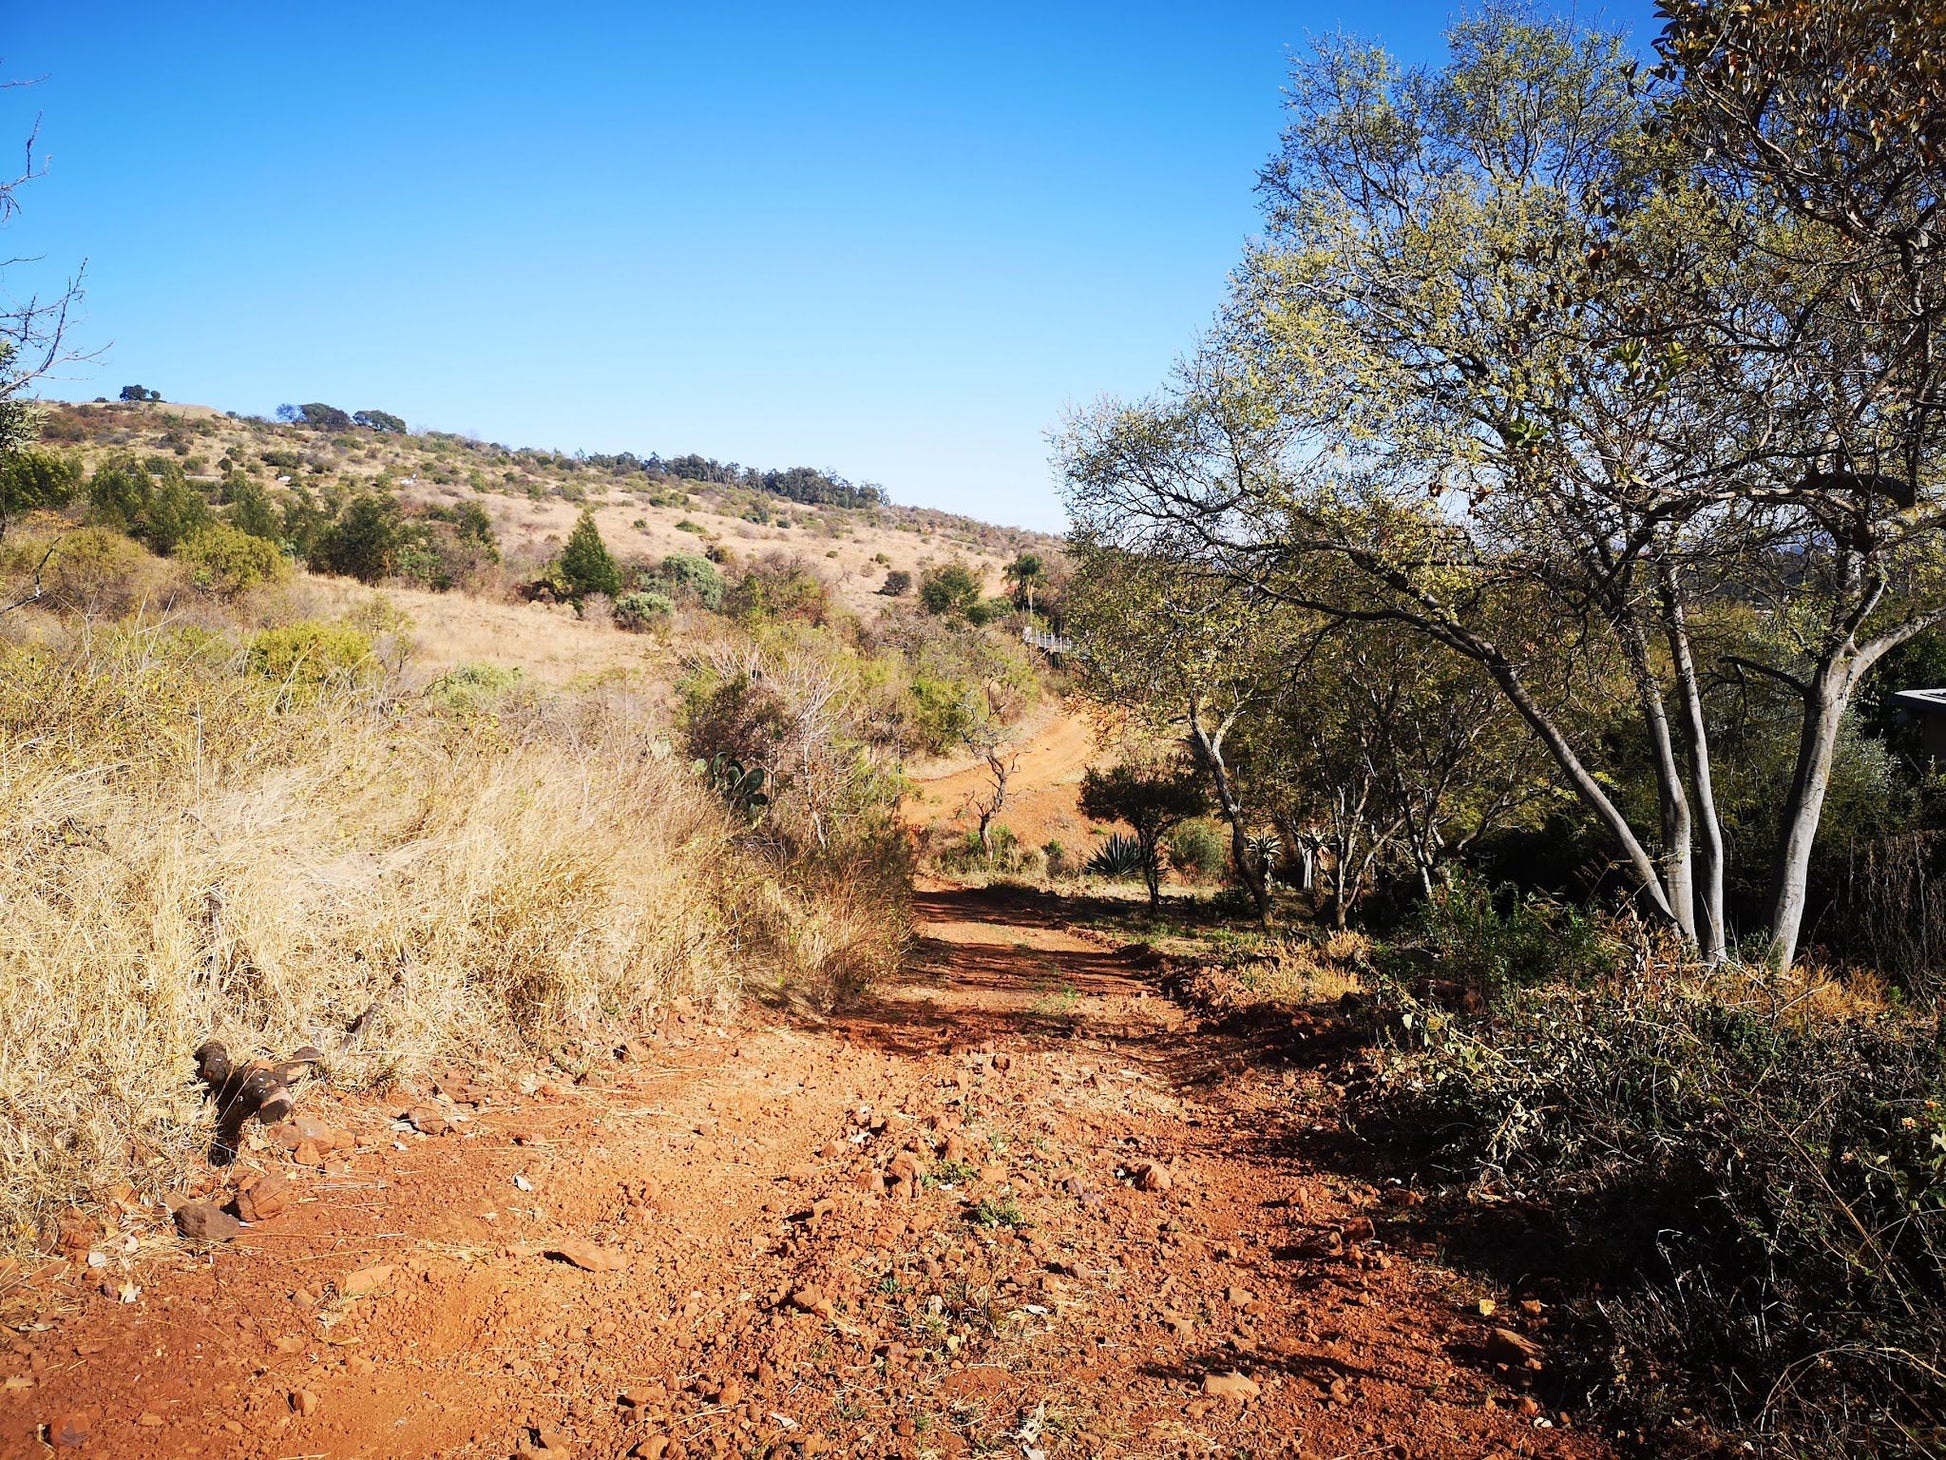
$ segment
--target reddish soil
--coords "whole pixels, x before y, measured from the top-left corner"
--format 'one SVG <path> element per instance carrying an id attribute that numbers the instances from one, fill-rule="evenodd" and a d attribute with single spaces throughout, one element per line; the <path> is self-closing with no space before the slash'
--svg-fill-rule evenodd
<path id="1" fill-rule="evenodd" d="M 0 1455 L 193 1456 L 280 1457 L 961 1455 L 1076 1456 L 1604 1456 L 1600 1442 L 1538 1409 L 1520 1340 L 1548 1344 L 1547 1313 L 1481 1318 L 1474 1291 L 1416 1244 L 1397 1204 L 1323 1155 L 1335 1136 L 1319 1074 L 1164 997 L 1152 959 L 1069 932 L 1049 906 L 948 889 L 920 895 L 921 941 L 906 974 L 850 1016 L 815 1029 L 676 1016 L 587 1083 L 558 1090 L 530 1076 L 449 1075 L 435 1103 L 456 1129 L 428 1137 L 393 1118 L 402 1104 L 306 1093 L 301 1108 L 355 1134 L 356 1145 L 303 1168 L 266 1141 L 239 1164 L 287 1174 L 299 1199 L 234 1240 L 200 1252 L 156 1236 L 159 1214 L 134 1212 L 14 1293 L 19 1330 L 0 1360 Z"/>

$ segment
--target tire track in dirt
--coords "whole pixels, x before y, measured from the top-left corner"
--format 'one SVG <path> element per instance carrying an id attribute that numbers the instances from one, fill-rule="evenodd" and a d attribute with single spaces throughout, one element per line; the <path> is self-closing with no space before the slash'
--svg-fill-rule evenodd
<path id="1" fill-rule="evenodd" d="M 823 1027 L 722 1026 L 683 1010 L 589 1083 L 561 1090 L 515 1072 L 448 1079 L 450 1089 L 484 1098 L 451 1135 L 416 1136 L 373 1101 L 305 1103 L 358 1135 L 357 1148 L 300 1177 L 296 1206 L 211 1255 L 168 1247 L 143 1217 L 94 1246 L 107 1253 L 130 1235 L 165 1254 L 135 1271 L 139 1299 L 117 1302 L 117 1265 L 55 1264 L 12 1296 L 22 1325 L 0 1363 L 0 1455 L 45 1455 L 45 1435 L 88 1455 L 285 1457 L 561 1455 L 607 1457 L 1008 1454 L 1022 1456 L 1601 1456 L 1601 1444 L 1535 1409 L 1524 1372 L 1494 1363 L 1490 1325 L 1466 1307 L 1452 1277 L 1401 1250 L 1378 1192 L 1313 1157 L 1331 1132 L 1303 1096 L 1310 1073 L 1243 1037 L 1214 1030 L 1162 995 L 1150 960 L 1066 928 L 1058 902 L 945 889 L 919 894 L 919 939 L 907 970 L 848 1016 Z M 548 1255 L 578 1239 L 626 1265 L 590 1272 Z M 265 1150 L 248 1162 L 290 1169 Z"/>

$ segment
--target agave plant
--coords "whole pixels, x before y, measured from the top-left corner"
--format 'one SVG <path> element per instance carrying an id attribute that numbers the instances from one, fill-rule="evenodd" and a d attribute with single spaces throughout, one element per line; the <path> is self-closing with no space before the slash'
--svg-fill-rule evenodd
<path id="1" fill-rule="evenodd" d="M 1247 851 L 1255 866 L 1260 869 L 1268 882 L 1283 855 L 1284 847 L 1281 839 L 1275 831 L 1264 831 L 1249 836 L 1246 840 Z"/>
<path id="2" fill-rule="evenodd" d="M 1111 879 L 1129 878 L 1140 874 L 1144 871 L 1144 856 L 1141 844 L 1135 837 L 1117 833 L 1110 836 L 1092 855 L 1086 865 L 1086 870 L 1095 875 Z"/>

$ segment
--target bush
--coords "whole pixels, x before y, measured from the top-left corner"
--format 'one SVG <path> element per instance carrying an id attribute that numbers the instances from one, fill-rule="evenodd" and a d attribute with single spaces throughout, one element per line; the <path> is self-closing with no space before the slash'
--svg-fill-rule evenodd
<path id="1" fill-rule="evenodd" d="M 899 597 L 906 595 L 911 591 L 913 579 L 910 572 L 902 570 L 892 570 L 887 572 L 883 583 L 878 592 L 884 596 Z"/>
<path id="2" fill-rule="evenodd" d="M 93 521 L 137 539 L 156 552 L 167 556 L 211 521 L 209 503 L 187 482 L 178 463 L 158 456 L 145 463 L 125 454 L 111 458 L 97 470 L 87 486 Z"/>
<path id="3" fill-rule="evenodd" d="M 750 565 L 725 600 L 725 607 L 732 615 L 748 619 L 797 620 L 822 626 L 831 612 L 830 586 L 799 558 L 773 553 Z"/>
<path id="4" fill-rule="evenodd" d="M 1183 823 L 1168 834 L 1164 843 L 1170 867 L 1180 875 L 1192 879 L 1205 879 L 1222 872 L 1227 856 L 1227 845 L 1223 833 L 1209 820 L 1197 819 Z"/>
<path id="5" fill-rule="evenodd" d="M 31 646 L 0 644 L 0 1098 L 10 1134 L 0 1145 L 0 1245 L 23 1255 L 65 1210 L 129 1181 L 151 1202 L 207 1169 L 210 1108 L 185 1075 L 192 1049 L 214 1034 L 235 1049 L 288 1052 L 373 1010 L 369 1037 L 328 1041 L 334 1087 L 385 1087 L 439 1059 L 584 1058 L 679 997 L 727 1010 L 744 991 L 824 1006 L 896 964 L 906 933 L 897 853 L 849 878 L 749 849 L 747 836 L 660 742 L 661 729 L 620 693 L 503 703 L 490 734 L 433 706 L 331 691 L 294 699 L 262 672 L 272 660 L 310 660 L 289 636 L 258 636 L 246 657 L 219 637 L 146 630 L 46 636 Z"/>
<path id="6" fill-rule="evenodd" d="M 927 612 L 940 616 L 964 616 L 981 601 L 981 581 L 967 564 L 956 559 L 945 564 L 927 569 L 922 573 L 919 583 L 919 598 Z"/>
<path id="7" fill-rule="evenodd" d="M 403 527 L 397 502 L 389 496 L 362 494 L 351 501 L 335 521 L 321 531 L 308 557 L 312 566 L 328 573 L 351 577 L 373 585 L 395 574 L 403 541 Z"/>
<path id="8" fill-rule="evenodd" d="M 715 564 L 700 555 L 670 554 L 664 558 L 658 571 L 658 576 L 670 598 L 677 601 L 691 601 L 712 612 L 720 610 L 724 603 L 726 584 L 722 574 Z"/>
<path id="9" fill-rule="evenodd" d="M 181 573 L 126 536 L 101 526 L 73 530 L 52 541 L 28 539 L 10 545 L 5 561 L 11 576 L 16 574 L 22 593 L 32 590 L 26 579 L 39 566 L 44 607 L 91 617 L 119 618 L 143 607 L 160 610 L 170 607 L 180 587 Z"/>
<path id="10" fill-rule="evenodd" d="M 196 586 L 221 598 L 232 598 L 261 585 L 283 581 L 290 575 L 290 564 L 274 543 L 218 522 L 205 527 L 181 546 L 176 556 L 184 564 Z"/>
<path id="11" fill-rule="evenodd" d="M 1405 1038 L 1363 1101 L 1363 1111 L 1421 1134 L 1451 1178 L 1523 1195 L 1569 1235 L 1587 1278 L 1581 1321 L 1606 1351 L 1589 1378 L 1619 1410 L 1660 1417 L 1700 1409 L 1722 1430 L 1744 1432 L 1795 1454 L 1936 1455 L 1946 1378 L 1933 1359 L 1946 1326 L 1946 1077 L 1930 1031 L 1901 1019 L 1805 1019 L 1771 989 L 1747 999 L 1654 986 L 1626 993 L 1514 992 L 1490 1019 L 1458 1020 L 1395 994 Z"/>
<path id="12" fill-rule="evenodd" d="M 1404 941 L 1431 957 L 1439 977 L 1450 981 L 1481 1003 L 1489 1006 L 1511 991 L 1552 981 L 1587 987 L 1616 968 L 1623 953 L 1617 940 L 1583 910 L 1536 894 L 1518 895 L 1508 888 L 1496 895 L 1482 880 L 1461 871 L 1451 883 L 1417 908 Z"/>
<path id="13" fill-rule="evenodd" d="M 644 590 L 636 590 L 622 595 L 614 601 L 613 620 L 617 627 L 630 632 L 645 632 L 668 623 L 672 615 L 674 606 L 669 597 L 662 593 Z"/>
<path id="14" fill-rule="evenodd" d="M 1085 870 L 1093 875 L 1112 880 L 1123 880 L 1143 874 L 1146 866 L 1146 858 L 1141 844 L 1136 838 L 1120 833 L 1115 833 L 1106 838 L 1085 863 Z"/>
<path id="15" fill-rule="evenodd" d="M 371 636 L 352 626 L 306 620 L 257 632 L 248 644 L 248 663 L 254 672 L 295 692 L 311 694 L 327 689 L 345 690 L 373 681 L 382 669 Z"/>

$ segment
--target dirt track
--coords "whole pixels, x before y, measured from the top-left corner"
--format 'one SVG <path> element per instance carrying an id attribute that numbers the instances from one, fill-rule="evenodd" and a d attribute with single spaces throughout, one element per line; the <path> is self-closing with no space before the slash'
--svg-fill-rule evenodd
<path id="1" fill-rule="evenodd" d="M 180 1251 L 121 1273 L 121 1233 L 82 1249 L 12 1297 L 25 1328 L 0 1363 L 0 1455 L 45 1455 L 43 1435 L 86 1455 L 294 1457 L 568 1454 L 578 1457 L 1004 1454 L 1037 1460 L 1069 1455 L 1600 1456 L 1600 1444 L 1537 1410 L 1526 1380 L 1456 1280 L 1413 1252 L 1391 1204 L 1324 1156 L 1336 1139 L 1311 1070 L 1247 1034 L 1212 1028 L 1162 995 L 1147 961 L 1064 930 L 1055 906 L 945 889 L 920 895 L 921 941 L 906 976 L 846 1019 L 816 1030 L 675 1016 L 597 1080 L 564 1089 L 459 1072 L 444 1080 L 454 1133 L 412 1133 L 386 1105 L 309 1095 L 304 1108 L 354 1132 L 357 1147 L 302 1170 L 269 1148 L 243 1163 L 293 1175 L 296 1204 L 210 1254 Z M 1544 1341 L 1545 1318 L 1513 1318 Z"/>

